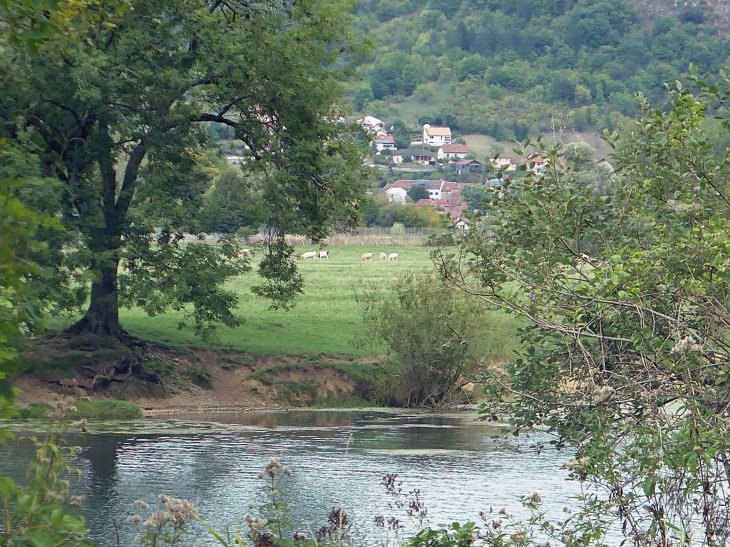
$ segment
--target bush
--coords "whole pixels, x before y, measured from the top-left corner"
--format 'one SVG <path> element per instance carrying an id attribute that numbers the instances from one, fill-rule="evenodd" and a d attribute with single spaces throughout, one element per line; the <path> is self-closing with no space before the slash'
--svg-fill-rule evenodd
<path id="1" fill-rule="evenodd" d="M 381 297 L 373 291 L 358 299 L 364 306 L 368 336 L 389 346 L 398 372 L 394 375 L 388 404 L 410 407 L 440 407 L 453 401 L 463 386 L 469 383 L 481 367 L 475 356 L 485 354 L 489 336 L 485 318 L 474 302 L 470 302 L 461 294 L 443 285 L 433 274 L 410 274 L 397 283 L 395 288 L 396 298 Z"/>
<path id="2" fill-rule="evenodd" d="M 128 401 L 114 400 L 89 401 L 79 400 L 75 401 L 73 406 L 77 409 L 68 416 L 73 419 L 84 419 L 96 421 L 142 419 L 143 414 L 140 408 L 136 405 Z"/>
<path id="3" fill-rule="evenodd" d="M 44 418 L 47 411 L 51 411 L 55 408 L 46 403 L 29 403 L 26 407 L 22 407 L 17 409 L 17 417 L 23 419 Z"/>

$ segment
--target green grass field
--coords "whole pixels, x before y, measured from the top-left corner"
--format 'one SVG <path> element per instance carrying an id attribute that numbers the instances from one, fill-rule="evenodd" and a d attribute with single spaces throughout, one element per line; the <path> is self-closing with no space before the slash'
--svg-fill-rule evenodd
<path id="1" fill-rule="evenodd" d="M 220 347 L 263 355 L 319 355 L 357 357 L 382 352 L 382 348 L 357 348 L 352 343 L 362 329 L 362 312 L 355 300 L 355 294 L 375 285 L 385 292 L 391 292 L 395 281 L 407 272 L 431 268 L 428 247 L 365 247 L 357 246 L 330 246 L 330 260 L 298 261 L 305 282 L 304 295 L 299 296 L 295 308 L 289 311 L 270 311 L 268 300 L 251 294 L 250 287 L 260 282 L 254 272 L 236 279 L 229 284 L 240 297 L 239 313 L 247 320 L 240 328 L 219 327 L 218 334 Z M 176 346 L 206 346 L 190 329 L 178 330 L 177 326 L 181 318 L 179 313 L 171 312 L 155 317 L 149 317 L 140 310 L 123 310 L 121 319 L 124 328 L 139 337 Z M 396 262 L 380 262 L 377 255 L 381 250 L 400 254 Z M 368 250 L 375 253 L 373 262 L 362 262 L 359 257 Z M 316 248 L 297 248 L 298 253 Z"/>

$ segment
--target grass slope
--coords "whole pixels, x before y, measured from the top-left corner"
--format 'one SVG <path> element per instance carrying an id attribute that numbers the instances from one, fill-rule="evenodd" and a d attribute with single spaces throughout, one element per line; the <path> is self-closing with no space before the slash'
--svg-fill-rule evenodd
<path id="1" fill-rule="evenodd" d="M 240 297 L 240 313 L 247 319 L 241 327 L 231 329 L 222 327 L 218 331 L 220 347 L 262 355 L 319 355 L 359 357 L 381 352 L 384 348 L 355 348 L 352 342 L 362 330 L 362 311 L 355 301 L 355 294 L 374 284 L 388 293 L 396 280 L 407 272 L 432 268 L 426 247 L 365 247 L 355 246 L 331 246 L 329 260 L 298 262 L 305 281 L 305 293 L 290 312 L 268 310 L 269 301 L 251 294 L 250 287 L 260 282 L 254 273 L 236 279 L 229 285 Z M 178 330 L 177 326 L 182 318 L 182 313 L 171 312 L 152 318 L 140 310 L 121 311 L 123 327 L 139 337 L 175 346 L 203 346 L 189 329 Z M 399 253 L 397 262 L 380 262 L 377 255 L 382 251 Z M 363 253 L 373 251 L 375 255 L 373 262 L 363 262 L 359 259 Z M 297 248 L 298 253 L 315 248 Z"/>

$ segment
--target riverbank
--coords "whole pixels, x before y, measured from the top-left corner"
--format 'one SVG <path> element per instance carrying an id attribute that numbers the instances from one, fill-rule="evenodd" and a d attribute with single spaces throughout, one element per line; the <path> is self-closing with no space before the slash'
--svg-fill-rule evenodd
<path id="1" fill-rule="evenodd" d="M 58 337 L 27 345 L 23 353 L 23 368 L 12 384 L 21 391 L 16 400 L 20 407 L 35 403 L 71 402 L 81 399 L 99 400 L 106 399 L 126 400 L 137 404 L 148 417 L 186 412 L 275 409 L 316 406 L 343 407 L 371 405 L 367 398 L 378 375 L 387 372 L 378 357 L 341 357 L 281 355 L 277 356 L 258 356 L 242 352 L 209 348 L 201 349 L 176 348 L 153 342 L 146 343 L 139 364 L 126 364 L 130 358 L 125 348 L 117 348 L 96 344 L 79 345 L 75 340 Z"/>

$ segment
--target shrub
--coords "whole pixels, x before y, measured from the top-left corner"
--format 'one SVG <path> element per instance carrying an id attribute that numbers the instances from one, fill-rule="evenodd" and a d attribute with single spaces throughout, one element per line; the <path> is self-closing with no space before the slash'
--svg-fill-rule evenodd
<path id="1" fill-rule="evenodd" d="M 77 411 L 71 413 L 69 417 L 73 419 L 85 419 L 97 421 L 139 419 L 143 418 L 143 414 L 140 408 L 136 405 L 128 401 L 112 400 L 89 401 L 78 400 L 73 403 Z"/>
<path id="2" fill-rule="evenodd" d="M 45 417 L 46 412 L 54 410 L 54 407 L 46 403 L 29 403 L 26 407 L 22 407 L 17 409 L 17 417 L 24 419 L 41 418 Z"/>
<path id="3" fill-rule="evenodd" d="M 453 401 L 463 386 L 470 382 L 480 367 L 474 355 L 486 352 L 488 333 L 488 322 L 478 308 L 457 292 L 443 285 L 435 276 L 428 274 L 412 274 L 397 282 L 395 289 L 397 298 L 381 297 L 374 291 L 358 299 L 364 306 L 368 336 L 389 346 L 398 372 L 393 376 L 389 405 L 438 407 Z"/>

